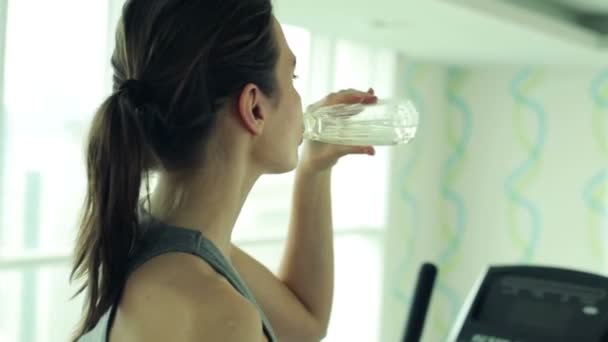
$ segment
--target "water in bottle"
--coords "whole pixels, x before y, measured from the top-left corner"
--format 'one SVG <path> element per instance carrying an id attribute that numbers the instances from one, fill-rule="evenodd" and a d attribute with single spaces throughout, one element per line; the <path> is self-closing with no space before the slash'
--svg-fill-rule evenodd
<path id="1" fill-rule="evenodd" d="M 333 144 L 346 145 L 372 145 L 376 146 L 406 144 L 414 138 L 418 125 L 419 115 L 413 103 L 409 101 L 384 100 L 371 104 L 341 104 L 316 108 L 304 114 L 305 131 L 304 138 Z"/>

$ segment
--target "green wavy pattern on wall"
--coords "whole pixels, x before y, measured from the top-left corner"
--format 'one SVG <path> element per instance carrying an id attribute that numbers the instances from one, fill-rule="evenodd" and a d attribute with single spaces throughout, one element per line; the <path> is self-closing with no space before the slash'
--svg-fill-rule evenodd
<path id="1" fill-rule="evenodd" d="M 596 172 L 586 183 L 583 190 L 583 199 L 587 209 L 587 223 L 589 238 L 589 251 L 602 269 L 606 264 L 606 256 L 604 252 L 605 239 L 608 233 L 608 207 L 605 200 L 608 199 L 608 168 L 604 167 Z M 591 118 L 591 123 L 594 139 L 604 161 L 608 161 L 608 70 L 605 70 L 592 80 L 590 88 L 590 95 L 593 101 L 593 106 Z"/>
<path id="2" fill-rule="evenodd" d="M 437 315 L 432 318 L 432 327 L 436 332 L 445 337 L 456 318 L 462 301 L 457 290 L 450 285 L 448 281 L 449 276 L 454 270 L 460 259 L 459 252 L 463 241 L 467 223 L 467 214 L 465 204 L 461 194 L 455 190 L 455 184 L 459 178 L 465 166 L 466 154 L 471 140 L 473 128 L 473 115 L 469 104 L 461 94 L 463 88 L 470 75 L 470 70 L 452 67 L 448 69 L 445 92 L 445 96 L 449 105 L 449 109 L 444 118 L 446 137 L 446 141 L 450 149 L 450 155 L 442 166 L 440 180 L 440 191 L 443 201 L 440 215 L 440 237 L 444 247 L 441 251 L 437 262 L 439 270 L 439 278 L 437 284 L 437 294 L 440 298 L 439 304 L 447 315 Z M 453 217 L 450 213 L 454 213 Z"/>
<path id="3" fill-rule="evenodd" d="M 547 132 L 546 111 L 540 102 L 531 95 L 532 91 L 544 80 L 544 72 L 530 68 L 524 68 L 517 73 L 511 83 L 511 95 L 515 103 L 514 114 L 514 121 L 515 139 L 526 155 L 526 159 L 518 165 L 516 169 L 510 174 L 505 183 L 505 194 L 509 201 L 507 207 L 507 219 L 509 235 L 513 243 L 521 252 L 520 261 L 526 263 L 532 261 L 540 240 L 542 225 L 542 216 L 536 204 L 526 196 L 526 192 L 529 187 L 537 178 L 542 166 L 542 154 L 546 142 Z M 517 216 L 518 211 L 528 215 L 529 225 L 518 223 Z M 526 129 L 530 122 L 535 123 L 536 128 L 531 135 L 527 134 Z"/>

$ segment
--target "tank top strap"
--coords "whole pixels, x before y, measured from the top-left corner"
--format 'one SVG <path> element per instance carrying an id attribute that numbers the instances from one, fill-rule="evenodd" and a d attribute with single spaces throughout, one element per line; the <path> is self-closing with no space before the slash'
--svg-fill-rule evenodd
<path id="1" fill-rule="evenodd" d="M 227 279 L 234 288 L 257 308 L 262 320 L 264 332 L 270 342 L 277 341 L 274 332 L 268 319 L 255 299 L 253 294 L 246 285 L 234 267 L 214 244 L 198 231 L 167 225 L 153 218 L 148 214 L 144 212 L 141 217 L 141 225 L 144 230 L 143 238 L 137 244 L 129 263 L 129 274 L 151 259 L 166 253 L 185 253 L 197 256 L 205 261 L 217 272 Z"/>

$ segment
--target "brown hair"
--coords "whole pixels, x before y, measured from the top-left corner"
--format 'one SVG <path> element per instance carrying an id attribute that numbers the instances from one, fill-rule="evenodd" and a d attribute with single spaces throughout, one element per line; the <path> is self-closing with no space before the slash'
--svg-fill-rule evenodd
<path id="1" fill-rule="evenodd" d="M 200 166 L 202 147 L 214 126 L 219 108 L 229 99 L 237 96 L 247 83 L 254 83 L 268 96 L 277 96 L 275 69 L 279 54 L 273 30 L 272 6 L 269 0 L 128 0 L 124 6 L 116 34 L 116 46 L 112 57 L 114 93 L 103 102 L 93 118 L 86 151 L 86 162 L 88 185 L 75 252 L 71 280 L 84 280 L 76 295 L 86 292 L 83 319 L 75 335 L 75 340 L 92 329 L 103 314 L 117 301 L 127 276 L 127 263 L 140 232 L 137 209 L 142 181 L 154 168 L 171 169 Z"/>

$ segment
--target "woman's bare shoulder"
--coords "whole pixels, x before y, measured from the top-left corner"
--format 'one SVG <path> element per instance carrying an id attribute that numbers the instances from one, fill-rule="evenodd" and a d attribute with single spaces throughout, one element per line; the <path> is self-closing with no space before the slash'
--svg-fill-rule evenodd
<path id="1" fill-rule="evenodd" d="M 145 264 L 129 278 L 111 331 L 111 342 L 134 341 L 199 341 L 203 340 L 234 341 L 263 341 L 263 334 L 261 320 L 256 308 L 233 288 L 231 284 L 209 266 L 195 257 L 184 254 L 175 253 L 156 258 Z"/>

